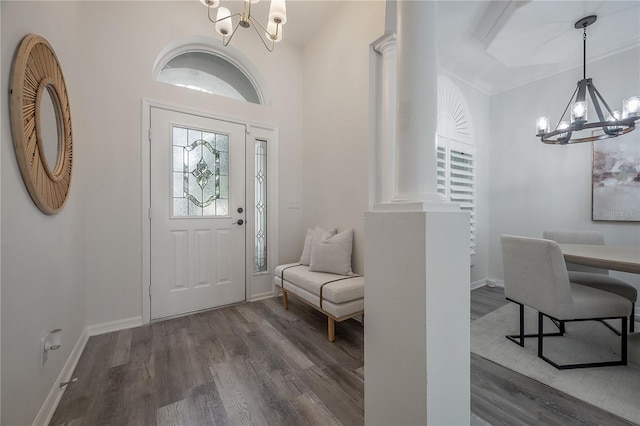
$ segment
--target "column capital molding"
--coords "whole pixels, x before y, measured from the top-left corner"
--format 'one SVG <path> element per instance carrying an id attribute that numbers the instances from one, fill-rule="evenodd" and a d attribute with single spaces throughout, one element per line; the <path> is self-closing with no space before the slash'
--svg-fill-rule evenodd
<path id="1" fill-rule="evenodd" d="M 384 56 L 388 51 L 397 49 L 397 37 L 396 33 L 387 33 L 372 43 L 374 50 Z"/>
<path id="2" fill-rule="evenodd" d="M 372 212 L 382 213 L 413 212 L 462 212 L 459 204 L 447 201 L 439 200 L 419 200 L 417 201 L 401 201 L 403 202 L 394 201 L 376 204 L 373 207 Z"/>

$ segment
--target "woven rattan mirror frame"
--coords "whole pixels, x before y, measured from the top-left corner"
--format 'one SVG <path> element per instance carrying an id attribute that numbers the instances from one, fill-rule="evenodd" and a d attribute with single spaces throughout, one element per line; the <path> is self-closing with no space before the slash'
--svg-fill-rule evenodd
<path id="1" fill-rule="evenodd" d="M 46 39 L 38 35 L 28 34 L 22 41 L 16 53 L 12 69 L 10 102 L 12 131 L 16 154 L 22 176 L 32 200 L 43 213 L 50 215 L 58 213 L 64 206 L 67 200 L 71 183 L 73 150 L 70 108 L 64 77 L 55 52 Z M 49 166 L 45 153 L 42 136 L 40 114 L 41 101 L 45 90 L 49 93 L 56 115 L 58 139 L 57 144 L 57 156 L 53 169 Z"/>

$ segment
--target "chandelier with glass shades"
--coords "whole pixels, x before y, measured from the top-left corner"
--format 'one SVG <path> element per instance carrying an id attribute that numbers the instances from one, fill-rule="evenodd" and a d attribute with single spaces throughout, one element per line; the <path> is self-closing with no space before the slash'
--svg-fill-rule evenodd
<path id="1" fill-rule="evenodd" d="M 568 144 L 593 141 L 602 139 L 613 138 L 634 131 L 636 121 L 640 120 L 640 96 L 632 96 L 623 100 L 622 111 L 614 110 L 613 112 L 596 88 L 591 78 L 586 78 L 586 43 L 587 37 L 586 28 L 597 20 L 597 16 L 591 15 L 577 21 L 574 26 L 577 29 L 583 29 L 583 79 L 577 82 L 577 86 L 555 128 L 551 132 L 549 117 L 538 117 L 536 124 L 536 135 L 541 138 L 542 142 L 549 144 Z M 570 107 L 570 121 L 566 120 L 565 116 Z M 597 120 L 589 121 L 587 115 L 596 116 Z M 587 92 L 588 92 L 592 103 L 587 102 Z"/>
<path id="2" fill-rule="evenodd" d="M 252 4 L 257 4 L 260 0 L 243 0 L 243 12 L 232 14 L 227 7 L 218 7 L 221 0 L 199 0 L 208 8 L 208 19 L 215 24 L 215 31 L 222 36 L 224 46 L 228 45 L 239 27 L 248 28 L 252 26 L 269 52 L 273 51 L 276 42 L 282 41 L 282 27 L 287 22 L 285 0 L 271 0 L 268 18 L 268 22 L 266 28 L 257 21 L 251 14 Z M 215 19 L 212 18 L 212 10 L 218 8 Z M 267 41 L 261 36 L 261 31 L 264 32 L 264 36 Z M 234 19 L 239 18 L 234 26 Z"/>

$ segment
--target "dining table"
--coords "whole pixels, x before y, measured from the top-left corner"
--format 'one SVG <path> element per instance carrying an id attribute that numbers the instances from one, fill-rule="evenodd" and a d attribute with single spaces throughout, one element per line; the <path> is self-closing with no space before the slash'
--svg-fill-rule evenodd
<path id="1" fill-rule="evenodd" d="M 632 273 L 640 274 L 640 247 L 626 246 L 617 246 L 586 244 L 559 244 L 566 262 L 587 266 Z"/>

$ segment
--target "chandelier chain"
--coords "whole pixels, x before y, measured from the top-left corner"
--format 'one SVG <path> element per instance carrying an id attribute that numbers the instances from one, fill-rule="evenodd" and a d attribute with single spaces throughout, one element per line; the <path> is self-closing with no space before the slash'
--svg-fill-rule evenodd
<path id="1" fill-rule="evenodd" d="M 586 79 L 586 50 L 587 38 L 587 34 L 586 30 L 587 26 L 585 24 L 584 28 L 583 37 L 583 79 Z"/>

